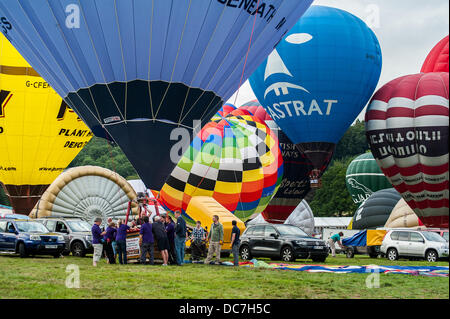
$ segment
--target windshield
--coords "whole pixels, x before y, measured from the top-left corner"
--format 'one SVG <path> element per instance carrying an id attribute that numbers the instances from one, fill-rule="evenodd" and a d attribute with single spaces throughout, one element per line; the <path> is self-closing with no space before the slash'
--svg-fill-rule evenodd
<path id="1" fill-rule="evenodd" d="M 449 239 L 449 232 L 444 232 L 443 235 L 443 237 L 448 243 Z"/>
<path id="2" fill-rule="evenodd" d="M 16 225 L 19 231 L 21 232 L 40 233 L 47 233 L 49 232 L 47 228 L 42 224 L 38 222 L 16 222 Z"/>
<path id="3" fill-rule="evenodd" d="M 283 235 L 288 236 L 292 236 L 309 237 L 304 231 L 299 228 L 295 226 L 289 225 L 277 225 L 276 228 L 282 236 Z"/>
<path id="4" fill-rule="evenodd" d="M 444 242 L 445 244 L 446 240 L 443 237 L 436 233 L 432 232 L 422 232 L 423 235 L 427 240 L 437 242 Z"/>
<path id="5" fill-rule="evenodd" d="M 67 221 L 68 224 L 70 228 L 73 232 L 82 232 L 91 231 L 91 228 L 89 224 L 85 221 L 78 220 L 76 221 Z"/>

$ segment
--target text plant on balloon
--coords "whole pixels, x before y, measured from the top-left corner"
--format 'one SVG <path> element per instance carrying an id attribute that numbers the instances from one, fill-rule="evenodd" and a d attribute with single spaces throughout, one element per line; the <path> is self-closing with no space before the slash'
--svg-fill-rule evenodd
<path id="1" fill-rule="evenodd" d="M 403 76 L 393 80 L 386 84 L 376 92 L 366 112 L 366 136 L 373 154 L 383 172 L 392 184 L 418 216 L 426 227 L 441 227 L 448 228 L 449 214 L 449 156 L 448 152 L 449 116 L 449 73 L 443 72 L 438 73 L 434 72 Z"/>
<path id="2" fill-rule="evenodd" d="M 88 128 L 48 84 L 20 55 L 1 33 L 0 35 L 0 181 L 4 186 L 14 211 L 21 214 L 28 214 L 34 206 L 48 186 L 70 163 L 92 137 L 92 133 Z"/>
<path id="3" fill-rule="evenodd" d="M 84 0 L 77 1 L 80 14 L 79 25 L 66 27 L 68 0 L 14 0 L 0 3 L 0 17 L 11 26 L 6 32 L 9 40 L 91 128 L 95 135 L 105 131 L 122 149 L 148 188 L 159 190 L 191 141 L 194 129 L 201 127 L 238 88 L 239 84 L 250 75 L 310 5 L 312 0 L 283 1 L 277 0 L 266 0 L 259 6 L 247 1 L 238 6 L 228 1 L 179 1 L 175 0 L 153 1 L 144 0 L 116 1 Z"/>
<path id="4" fill-rule="evenodd" d="M 250 77 L 250 84 L 257 98 L 272 118 L 286 134 L 310 160 L 314 167 L 311 178 L 320 177 L 330 161 L 336 144 L 369 100 L 378 82 L 381 70 L 381 51 L 377 38 L 370 28 L 362 20 L 347 12 L 339 9 L 321 6 L 311 6 L 270 55 Z"/>

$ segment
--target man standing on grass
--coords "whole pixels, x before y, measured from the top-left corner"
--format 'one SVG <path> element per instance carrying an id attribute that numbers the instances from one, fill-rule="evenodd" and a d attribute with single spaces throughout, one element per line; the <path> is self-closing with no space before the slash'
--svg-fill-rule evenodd
<path id="1" fill-rule="evenodd" d="M 101 222 L 102 224 L 102 219 L 97 217 L 94 221 L 94 225 L 93 225 L 91 230 L 92 234 L 92 242 L 94 250 L 93 255 L 93 266 L 95 267 L 97 266 L 97 262 L 101 259 L 103 251 L 103 242 L 102 244 L 103 236 L 107 233 L 104 231 L 103 233 L 100 228 Z"/>
<path id="2" fill-rule="evenodd" d="M 141 242 L 141 264 L 146 264 L 146 258 L 148 252 L 150 255 L 150 265 L 154 265 L 154 241 L 152 229 L 152 224 L 149 223 L 149 217 L 144 215 L 143 219 L 143 223 L 141 226 L 140 234 Z"/>
<path id="3" fill-rule="evenodd" d="M 175 246 L 177 262 L 177 265 L 180 266 L 183 264 L 184 260 L 185 250 L 185 246 L 187 229 L 185 220 L 181 217 L 181 211 L 176 211 L 174 215 L 177 220 L 177 221 L 175 229 Z"/>
<path id="4" fill-rule="evenodd" d="M 343 250 L 344 248 L 343 244 L 342 246 L 341 237 L 344 235 L 343 232 L 339 232 L 338 234 L 335 234 L 330 237 L 328 241 L 330 247 L 332 251 L 332 256 L 334 257 L 336 256 L 335 252 L 336 250 L 335 245 L 336 241 Z"/>
<path id="5" fill-rule="evenodd" d="M 240 235 L 240 230 L 237 226 L 237 224 L 236 220 L 233 220 L 232 223 L 231 243 L 232 251 L 234 259 L 234 266 L 239 266 L 239 255 Z"/>
<path id="6" fill-rule="evenodd" d="M 206 259 L 204 263 L 208 265 L 211 261 L 214 254 L 216 255 L 216 264 L 220 264 L 220 258 L 221 246 L 223 243 L 223 233 L 224 235 L 222 223 L 221 225 L 219 222 L 219 218 L 216 214 L 213 217 L 213 223 L 211 227 L 210 231 L 208 235 L 209 245 L 208 254 Z"/>

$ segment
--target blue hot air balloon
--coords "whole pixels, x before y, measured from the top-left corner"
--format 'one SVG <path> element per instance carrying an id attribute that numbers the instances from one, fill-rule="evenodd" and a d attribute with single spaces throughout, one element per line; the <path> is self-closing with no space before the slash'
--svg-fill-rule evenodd
<path id="1" fill-rule="evenodd" d="M 54 88 L 97 135 L 108 135 L 120 146 L 148 188 L 159 190 L 189 144 L 192 131 L 211 118 L 224 102 L 229 98 L 257 67 L 311 4 L 312 0 L 213 0 L 209 1 L 191 0 L 22 0 L 0 1 L 0 29 L 30 64 Z"/>
<path id="2" fill-rule="evenodd" d="M 330 161 L 336 144 L 367 103 L 378 83 L 382 65 L 381 50 L 375 35 L 365 23 L 350 13 L 339 9 L 322 6 L 311 6 L 275 49 L 250 77 L 250 84 L 258 100 L 278 125 L 311 161 L 314 167 L 313 173 L 316 177 L 321 175 Z"/>

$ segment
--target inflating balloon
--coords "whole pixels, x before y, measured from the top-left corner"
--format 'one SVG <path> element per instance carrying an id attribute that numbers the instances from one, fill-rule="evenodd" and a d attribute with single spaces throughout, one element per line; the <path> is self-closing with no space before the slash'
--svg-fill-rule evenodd
<path id="1" fill-rule="evenodd" d="M 129 201 L 136 200 L 136 193 L 127 181 L 122 177 L 116 173 L 108 169 L 96 166 L 82 166 L 69 169 L 63 173 L 50 185 L 34 208 L 30 214 L 31 218 L 52 217 L 77 217 L 93 223 L 95 217 L 101 217 L 105 223 L 109 217 L 114 219 L 125 218 L 127 211 Z M 132 211 L 137 215 L 137 205 L 134 201 L 132 204 Z"/>
<path id="2" fill-rule="evenodd" d="M 386 228 L 405 228 L 412 227 L 423 226 L 420 220 L 414 212 L 405 201 L 402 197 L 395 206 L 392 211 L 389 217 L 384 226 Z"/>
<path id="3" fill-rule="evenodd" d="M 52 86 L 90 127 L 95 135 L 106 131 L 124 152 L 148 188 L 159 190 L 189 144 L 193 130 L 201 127 L 202 121 L 207 122 L 258 66 L 310 5 L 313 0 L 215 1 L 137 0 L 129 1 L 80 0 L 76 1 L 58 0 L 14 0 L 0 3 L 0 15 L 4 31 L 9 40 L 30 63 Z"/>
<path id="4" fill-rule="evenodd" d="M 393 188 L 389 188 L 378 191 L 372 194 L 367 200 L 362 203 L 356 211 L 352 219 L 350 229 L 373 229 L 379 227 L 383 227 L 388 219 L 393 209 L 401 198 L 401 195 Z"/>
<path id="5" fill-rule="evenodd" d="M 449 72 L 449 36 L 447 36 L 440 41 L 439 41 L 437 45 L 431 50 L 426 59 L 420 71 L 424 73 L 435 72 Z"/>
<path id="6" fill-rule="evenodd" d="M 65 169 L 92 137 L 92 133 L 87 127 L 48 84 L 20 55 L 0 32 L 0 181 L 4 186 L 15 213 L 28 215 L 49 184 Z"/>
<path id="7" fill-rule="evenodd" d="M 212 197 L 228 210 L 244 221 L 254 214 L 262 212 L 278 189 L 283 171 L 282 159 L 276 136 L 264 123 L 248 115 L 230 116 L 208 123 L 195 138 L 177 165 L 160 192 L 162 202 L 172 211 L 181 210 L 185 211 L 192 197 L 197 196 L 208 196 Z"/>
<path id="8" fill-rule="evenodd" d="M 237 110 L 236 109 L 236 107 L 234 105 L 230 104 L 224 104 L 211 119 L 211 121 L 214 121 L 219 120 L 224 118 L 233 111 Z"/>
<path id="9" fill-rule="evenodd" d="M 449 213 L 449 173 L 448 169 L 449 161 L 448 147 L 449 121 L 449 73 L 422 73 L 400 77 L 386 84 L 374 95 L 366 113 L 366 135 L 375 159 L 385 175 L 421 220 L 426 227 L 448 227 Z"/>
<path id="10" fill-rule="evenodd" d="M 379 167 L 371 152 L 367 152 L 355 158 L 349 165 L 346 172 L 346 186 L 352 198 L 353 202 L 359 204 L 363 202 L 372 195 L 376 191 L 388 188 L 392 188 L 392 186 Z"/>
<path id="11" fill-rule="evenodd" d="M 363 21 L 348 12 L 334 8 L 312 5 L 260 67 L 250 76 L 250 84 L 257 98 L 272 118 L 286 134 L 311 161 L 315 169 L 312 173 L 312 179 L 319 177 L 323 172 L 331 159 L 336 144 L 369 100 L 378 82 L 381 70 L 381 50 L 376 36 Z"/>
<path id="12" fill-rule="evenodd" d="M 315 223 L 314 222 L 314 217 L 311 209 L 307 202 L 304 199 L 294 210 L 284 222 L 286 224 L 294 225 L 300 228 L 304 231 L 309 235 L 313 235 Z M 248 222 L 249 225 L 253 224 L 270 223 L 262 216 L 264 215 L 260 214 L 253 219 Z"/>
<path id="13" fill-rule="evenodd" d="M 296 147 L 266 112 L 259 102 L 255 100 L 244 104 L 230 114 L 236 114 L 240 112 L 246 111 L 254 117 L 258 118 L 266 124 L 278 137 L 281 152 L 283 160 L 283 177 L 279 189 L 266 208 L 262 213 L 262 217 L 267 221 L 271 223 L 283 223 L 298 206 L 303 199 L 310 190 L 309 174 L 312 169 L 312 164 Z"/>

